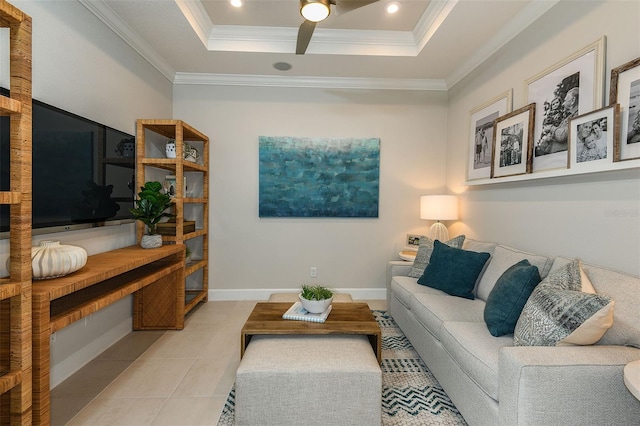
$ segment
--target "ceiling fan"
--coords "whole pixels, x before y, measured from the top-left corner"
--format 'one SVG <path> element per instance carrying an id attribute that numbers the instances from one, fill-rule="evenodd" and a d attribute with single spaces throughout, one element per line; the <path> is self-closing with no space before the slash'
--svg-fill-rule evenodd
<path id="1" fill-rule="evenodd" d="M 300 13 L 306 19 L 299 28 L 296 49 L 296 54 L 304 54 L 309 44 L 317 23 L 327 18 L 331 11 L 330 5 L 336 6 L 336 14 L 343 14 L 378 1 L 379 0 L 300 0 Z"/>

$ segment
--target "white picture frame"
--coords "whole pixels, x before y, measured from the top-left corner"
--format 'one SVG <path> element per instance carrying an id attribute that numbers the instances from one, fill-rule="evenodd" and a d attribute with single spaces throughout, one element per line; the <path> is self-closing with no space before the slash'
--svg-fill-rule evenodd
<path id="1" fill-rule="evenodd" d="M 601 108 L 604 100 L 605 51 L 606 37 L 603 37 L 541 72 L 526 80 L 524 84 L 525 103 L 536 103 L 536 110 L 534 136 L 532 171 L 537 172 L 546 170 L 567 168 L 568 160 L 568 122 L 570 118 Z M 578 101 L 574 102 L 577 94 Z"/>
<path id="2" fill-rule="evenodd" d="M 615 104 L 571 119 L 569 125 L 569 168 L 582 170 L 586 172 L 608 170 L 617 155 L 615 140 L 619 138 L 620 126 L 619 113 L 620 109 L 619 105 Z"/>
<path id="3" fill-rule="evenodd" d="M 490 178 L 491 168 L 491 162 L 494 144 L 493 135 L 494 137 L 493 125 L 494 121 L 499 117 L 511 112 L 512 108 L 513 89 L 509 89 L 483 104 L 470 111 L 470 118 L 468 154 L 468 164 L 467 181 Z M 480 136 L 480 153 L 476 152 L 477 136 Z M 483 130 L 486 138 L 486 145 L 483 147 L 482 136 Z"/>

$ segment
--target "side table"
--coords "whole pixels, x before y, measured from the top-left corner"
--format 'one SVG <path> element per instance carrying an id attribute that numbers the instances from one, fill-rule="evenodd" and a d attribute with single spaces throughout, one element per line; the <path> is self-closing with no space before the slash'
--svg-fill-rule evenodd
<path id="1" fill-rule="evenodd" d="M 624 373 L 623 371 L 625 385 L 634 396 L 636 398 L 640 401 L 640 360 L 636 360 L 629 363 L 624 367 Z"/>

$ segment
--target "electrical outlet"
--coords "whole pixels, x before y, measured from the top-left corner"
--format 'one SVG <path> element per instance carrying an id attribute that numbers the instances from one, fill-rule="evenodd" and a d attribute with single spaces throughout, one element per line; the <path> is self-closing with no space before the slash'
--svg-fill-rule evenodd
<path id="1" fill-rule="evenodd" d="M 310 270 L 310 277 L 315 278 L 317 277 L 317 268 L 315 267 L 311 267 Z"/>

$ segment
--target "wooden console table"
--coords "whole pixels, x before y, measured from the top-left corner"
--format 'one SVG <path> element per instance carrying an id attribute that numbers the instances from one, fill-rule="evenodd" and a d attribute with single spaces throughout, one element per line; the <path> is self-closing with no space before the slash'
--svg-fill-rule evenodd
<path id="1" fill-rule="evenodd" d="M 32 308 L 33 312 L 33 424 L 38 425 L 50 425 L 50 335 L 55 332 L 133 293 L 133 330 L 166 329 L 182 329 L 184 325 L 184 273 L 185 245 L 166 245 L 155 249 L 142 249 L 138 245 L 89 256 L 87 263 L 82 269 L 64 277 L 33 282 Z"/>

